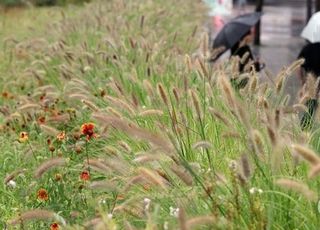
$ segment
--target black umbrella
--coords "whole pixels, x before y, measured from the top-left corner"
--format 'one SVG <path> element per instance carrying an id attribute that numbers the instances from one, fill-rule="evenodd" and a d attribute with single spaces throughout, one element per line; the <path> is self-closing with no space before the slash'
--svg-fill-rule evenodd
<path id="1" fill-rule="evenodd" d="M 225 50 L 229 49 L 234 46 L 237 42 L 239 42 L 242 37 L 260 20 L 262 13 L 258 12 L 253 12 L 255 13 L 249 13 L 238 16 L 227 23 L 221 30 L 216 37 L 213 44 L 213 48 L 225 47 Z"/>

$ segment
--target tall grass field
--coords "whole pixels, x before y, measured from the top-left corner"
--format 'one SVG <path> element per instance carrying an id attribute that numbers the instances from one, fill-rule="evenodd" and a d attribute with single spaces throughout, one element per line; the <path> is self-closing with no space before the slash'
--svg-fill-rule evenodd
<path id="1" fill-rule="evenodd" d="M 12 9 L 0 14 L 0 163 L 0 229 L 111 229 L 181 230 L 202 229 L 252 229 L 315 230 L 320 229 L 320 155 L 318 123 L 316 114 L 314 127 L 303 132 L 299 125 L 299 115 L 306 110 L 305 101 L 316 96 L 316 82 L 310 78 L 292 105 L 283 89 L 288 78 L 294 76 L 302 61 L 290 64 L 275 76 L 268 76 L 274 81 L 262 82 L 260 75 L 253 71 L 240 75 L 237 70 L 238 59 L 213 64 L 207 61 L 216 51 L 210 50 L 204 28 L 207 10 L 201 0 L 101 0 L 78 6 Z M 229 80 L 239 80 L 248 76 L 249 81 L 245 88 L 236 91 Z"/>

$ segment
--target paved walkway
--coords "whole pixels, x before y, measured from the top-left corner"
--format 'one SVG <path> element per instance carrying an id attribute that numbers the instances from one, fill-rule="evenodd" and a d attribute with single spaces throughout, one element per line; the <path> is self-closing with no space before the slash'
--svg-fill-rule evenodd
<path id="1" fill-rule="evenodd" d="M 304 44 L 304 40 L 299 36 L 305 24 L 306 12 L 305 4 L 301 3 L 301 4 L 282 5 L 272 6 L 264 6 L 264 14 L 262 18 L 261 46 L 252 48 L 255 55 L 260 57 L 260 59 L 266 63 L 267 69 L 276 75 L 281 70 L 283 66 L 288 66 L 294 61 L 295 61 L 300 51 Z M 290 93 L 293 100 L 300 86 L 297 76 L 292 76 L 287 83 L 286 92 Z M 240 13 L 238 10 L 233 10 L 232 15 L 222 17 L 226 21 Z M 254 6 L 248 6 L 241 12 L 250 12 L 254 11 Z M 218 28 L 213 28 L 212 33 L 214 37 L 217 32 Z M 262 80 L 267 80 L 265 74 L 262 72 Z M 212 25 L 217 27 L 217 22 L 216 25 Z"/>

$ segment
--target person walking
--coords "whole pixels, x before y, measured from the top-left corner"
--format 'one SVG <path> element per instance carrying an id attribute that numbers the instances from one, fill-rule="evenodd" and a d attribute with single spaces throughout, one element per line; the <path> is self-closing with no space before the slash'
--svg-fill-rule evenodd
<path id="1" fill-rule="evenodd" d="M 306 40 L 306 44 L 301 50 L 298 56 L 298 60 L 302 58 L 306 61 L 300 67 L 299 75 L 302 85 L 306 84 L 307 78 L 308 76 L 316 78 L 316 79 L 320 77 L 320 12 L 316 12 L 311 18 L 306 26 L 302 31 L 301 36 Z M 308 111 L 303 114 L 300 123 L 302 129 L 308 129 L 312 127 L 315 114 L 317 110 L 319 104 L 318 100 L 320 88 L 317 85 L 316 95 L 310 95 L 313 97 L 307 101 L 306 104 Z"/>

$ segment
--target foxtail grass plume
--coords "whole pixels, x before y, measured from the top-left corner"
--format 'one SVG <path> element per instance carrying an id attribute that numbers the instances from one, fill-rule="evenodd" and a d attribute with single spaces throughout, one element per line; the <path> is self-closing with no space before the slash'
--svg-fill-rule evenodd
<path id="1" fill-rule="evenodd" d="M 315 201 L 317 200 L 317 196 L 315 192 L 309 189 L 309 187 L 305 184 L 304 183 L 289 179 L 278 179 L 275 183 L 280 186 L 286 189 L 294 191 L 302 195 L 307 199 L 311 201 Z"/>
<path id="2" fill-rule="evenodd" d="M 61 132 L 53 127 L 46 125 L 42 124 L 41 123 L 40 128 L 46 135 L 55 137 Z"/>
<path id="3" fill-rule="evenodd" d="M 168 97 L 166 93 L 162 84 L 160 83 L 158 83 L 157 86 L 158 92 L 160 96 L 160 97 L 164 103 L 165 105 L 169 106 L 169 102 Z"/>
<path id="4" fill-rule="evenodd" d="M 56 157 L 58 158 L 52 158 L 44 162 L 35 170 L 34 175 L 35 178 L 39 178 L 46 172 L 51 169 L 56 167 L 63 166 L 67 163 L 67 161 L 66 159 L 61 157 Z"/>
<path id="5" fill-rule="evenodd" d="M 138 169 L 139 175 L 144 178 L 151 183 L 158 186 L 164 190 L 167 191 L 167 186 L 163 178 L 156 172 L 150 169 L 145 168 L 141 167 L 139 168 Z"/>
<path id="6" fill-rule="evenodd" d="M 118 108 L 122 109 L 126 111 L 131 115 L 134 115 L 135 113 L 135 111 L 133 107 L 129 104 L 123 100 L 121 100 L 121 99 L 110 96 L 106 96 L 105 98 L 108 102 L 113 104 L 114 105 Z"/>
<path id="7" fill-rule="evenodd" d="M 146 110 L 139 113 L 139 116 L 145 117 L 150 116 L 161 116 L 163 115 L 163 111 L 162 110 L 154 109 L 148 109 L 150 110 Z"/>
<path id="8" fill-rule="evenodd" d="M 213 117 L 214 117 L 218 119 L 224 123 L 227 127 L 230 127 L 231 125 L 229 121 L 225 116 L 226 115 L 219 112 L 219 111 L 211 107 L 209 107 L 209 111 Z"/>
<path id="9" fill-rule="evenodd" d="M 308 177 L 310 178 L 314 178 L 318 176 L 319 176 L 320 172 L 320 164 L 319 164 L 312 166 L 309 172 Z"/>
<path id="10" fill-rule="evenodd" d="M 205 149 L 209 149 L 213 146 L 212 145 L 210 142 L 206 141 L 199 141 L 195 143 L 191 146 L 195 149 L 201 148 Z"/>
<path id="11" fill-rule="evenodd" d="M 195 217 L 188 220 L 187 221 L 186 225 L 188 226 L 188 229 L 193 229 L 197 227 L 198 226 L 208 225 L 212 225 L 216 223 L 217 221 L 215 217 L 213 216 L 198 216 L 200 217 Z"/>
<path id="12" fill-rule="evenodd" d="M 312 150 L 311 149 L 301 145 L 297 144 L 293 144 L 292 146 L 292 150 L 296 153 L 302 157 L 313 166 L 320 164 L 320 157 Z"/>
<path id="13" fill-rule="evenodd" d="M 203 119 L 202 118 L 202 114 L 201 107 L 198 95 L 197 94 L 194 90 L 190 90 L 191 95 L 192 99 L 193 105 L 197 114 L 199 120 Z"/>
<path id="14" fill-rule="evenodd" d="M 5 177 L 4 182 L 4 184 L 6 184 L 11 180 L 12 180 L 17 176 L 27 171 L 26 169 L 18 169 L 14 171 Z"/>
<path id="15" fill-rule="evenodd" d="M 101 122 L 104 122 L 104 124 L 108 124 L 119 130 L 120 130 L 128 134 L 143 140 L 149 141 L 149 142 L 162 149 L 168 153 L 172 153 L 173 149 L 173 147 L 171 143 L 163 137 L 160 135 L 156 133 L 152 133 L 148 130 L 137 127 L 131 123 L 121 119 L 111 116 L 106 115 L 102 113 L 95 113 L 94 112 L 93 117 L 94 118 Z"/>
<path id="16" fill-rule="evenodd" d="M 81 100 L 82 103 L 89 107 L 92 111 L 97 112 L 100 110 L 92 101 L 86 100 Z"/>
<path id="17" fill-rule="evenodd" d="M 10 225 L 15 225 L 29 221 L 36 220 L 42 220 L 46 221 L 50 220 L 54 220 L 56 215 L 54 212 L 46 210 L 38 209 L 34 209 L 36 210 L 30 210 L 20 214 L 19 216 L 14 219 L 11 220 L 7 223 Z"/>
<path id="18" fill-rule="evenodd" d="M 174 164 L 171 168 L 171 169 L 186 185 L 191 186 L 193 185 L 193 179 L 192 177 L 186 170 L 179 166 L 175 165 Z"/>

